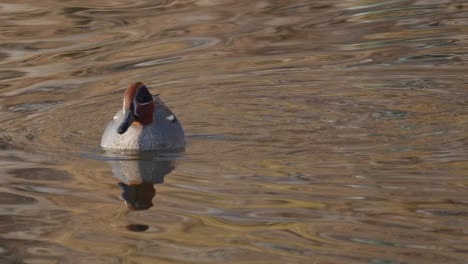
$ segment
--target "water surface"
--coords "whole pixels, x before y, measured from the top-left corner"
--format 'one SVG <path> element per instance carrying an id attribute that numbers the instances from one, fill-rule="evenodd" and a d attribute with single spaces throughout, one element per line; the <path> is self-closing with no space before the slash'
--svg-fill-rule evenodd
<path id="1" fill-rule="evenodd" d="M 111 1 L 7 1 L 0 4 L 1 35 L 0 56 L 0 263 L 368 263 L 376 264 L 433 263 L 467 263 L 468 255 L 468 124 L 467 89 L 468 5 L 463 1 L 398 0 L 248 1 L 221 0 Z M 125 155 L 106 153 L 99 148 L 100 135 L 120 105 L 123 91 L 135 81 L 142 81 L 163 99 L 183 124 L 189 143 L 185 153 L 178 155 Z"/>

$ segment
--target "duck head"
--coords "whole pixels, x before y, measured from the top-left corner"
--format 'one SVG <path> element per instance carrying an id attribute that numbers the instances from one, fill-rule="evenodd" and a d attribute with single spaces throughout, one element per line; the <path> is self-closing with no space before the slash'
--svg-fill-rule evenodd
<path id="1" fill-rule="evenodd" d="M 125 92 L 123 102 L 123 110 L 124 116 L 123 120 L 117 129 L 117 133 L 121 134 L 125 133 L 132 124 L 139 124 L 144 125 L 151 124 L 153 120 L 153 114 L 155 106 L 154 104 L 153 97 L 145 85 L 141 82 L 137 82 L 129 87 Z"/>

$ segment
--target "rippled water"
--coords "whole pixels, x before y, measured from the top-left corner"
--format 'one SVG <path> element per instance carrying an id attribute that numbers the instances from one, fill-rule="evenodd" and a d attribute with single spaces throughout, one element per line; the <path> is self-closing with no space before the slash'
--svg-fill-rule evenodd
<path id="1" fill-rule="evenodd" d="M 386 264 L 413 263 L 468 263 L 468 79 L 468 6 L 465 1 L 445 0 L 359 0 L 285 1 L 266 0 L 56 1 L 3 1 L 0 5 L 1 33 L 0 54 L 0 263 L 359 263 Z M 136 81 L 144 81 L 179 116 L 190 141 L 184 155 L 119 155 L 100 151 L 99 141 L 104 128 L 120 105 L 124 88 Z"/>

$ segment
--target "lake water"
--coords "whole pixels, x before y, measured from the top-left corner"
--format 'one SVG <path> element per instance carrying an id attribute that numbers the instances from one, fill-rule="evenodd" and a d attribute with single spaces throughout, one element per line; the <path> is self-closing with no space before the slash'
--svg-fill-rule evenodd
<path id="1" fill-rule="evenodd" d="M 244 263 L 395 264 L 468 263 L 468 2 L 449 0 L 330 0 L 312 1 L 262 0 L 58 1 L 3 1 L 0 6 L 0 263 Z M 143 81 L 153 93 L 159 93 L 184 126 L 189 142 L 185 153 L 171 155 L 106 153 L 99 148 L 100 135 L 121 104 L 123 91 L 135 81 Z"/>

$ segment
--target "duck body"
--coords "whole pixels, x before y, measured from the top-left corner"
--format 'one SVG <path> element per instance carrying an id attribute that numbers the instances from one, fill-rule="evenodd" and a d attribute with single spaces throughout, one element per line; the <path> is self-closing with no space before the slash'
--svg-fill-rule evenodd
<path id="1" fill-rule="evenodd" d="M 116 113 L 114 117 L 107 126 L 101 138 L 101 147 L 108 149 L 149 151 L 150 150 L 162 152 L 180 152 L 184 150 L 186 143 L 184 131 L 180 123 L 174 114 L 164 104 L 158 95 L 151 95 L 145 86 L 141 83 L 136 83 L 129 87 L 124 96 L 124 108 Z"/>

